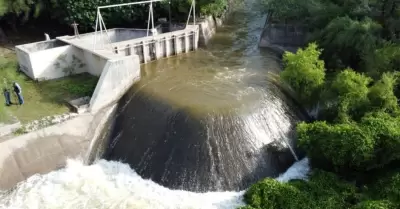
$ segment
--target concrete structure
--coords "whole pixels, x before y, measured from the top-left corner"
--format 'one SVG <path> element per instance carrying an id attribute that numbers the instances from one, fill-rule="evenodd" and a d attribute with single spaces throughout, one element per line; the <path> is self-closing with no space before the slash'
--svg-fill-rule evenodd
<path id="1" fill-rule="evenodd" d="M 296 52 L 299 47 L 303 47 L 306 41 L 308 35 L 306 32 L 304 27 L 302 26 L 287 24 L 270 24 L 267 19 L 263 31 L 260 37 L 259 47 L 263 47 L 268 48 L 277 53 L 282 55 L 286 51 Z"/>
<path id="2" fill-rule="evenodd" d="M 198 25 L 188 25 L 184 28 L 175 27 L 176 31 L 162 33 L 161 27 L 157 27 L 149 33 L 145 30 L 137 29 L 124 29 L 120 28 L 109 30 L 103 33 L 93 33 L 81 34 L 78 36 L 64 36 L 48 41 L 39 42 L 16 46 L 16 51 L 21 71 L 25 73 L 34 80 L 45 80 L 59 78 L 70 75 L 86 72 L 100 77 L 99 81 L 88 105 L 88 110 L 94 113 L 100 109 L 118 100 L 132 84 L 140 78 L 140 64 L 145 63 L 162 58 L 189 52 L 198 49 L 199 29 Z M 94 42 L 96 36 L 96 48 L 94 48 Z"/>
<path id="3" fill-rule="evenodd" d="M 144 63 L 161 58 L 188 52 L 197 49 L 200 38 L 205 45 L 215 32 L 218 25 L 222 24 L 222 20 L 208 17 L 197 25 L 174 25 L 171 31 L 166 31 L 161 27 L 156 27 L 156 34 L 146 35 L 145 30 L 129 29 L 116 29 L 108 30 L 109 36 L 103 33 L 98 40 L 99 48 L 94 51 L 92 42 L 94 33 L 82 34 L 78 36 L 64 36 L 51 40 L 17 46 L 16 50 L 21 70 L 34 80 L 45 80 L 58 78 L 72 74 L 87 72 L 100 78 L 93 95 L 90 99 L 86 98 L 72 101 L 73 105 L 90 109 L 90 113 L 84 113 L 68 121 L 17 137 L 0 140 L 0 190 L 6 190 L 12 188 L 19 182 L 37 173 L 44 174 L 64 166 L 67 158 L 81 158 L 88 163 L 92 162 L 100 155 L 101 147 L 105 146 L 107 129 L 111 128 L 117 105 L 107 106 L 112 103 L 116 102 L 133 82 L 140 78 L 140 63 Z M 89 101 L 89 104 L 83 104 L 82 101 Z M 200 27 L 202 32 L 198 33 Z"/>
<path id="4" fill-rule="evenodd" d="M 116 109 L 116 105 L 102 110 L 95 114 L 86 113 L 68 121 L 40 130 L 24 135 L 2 141 L 0 141 L 0 190 L 9 190 L 19 182 L 24 180 L 37 173 L 44 174 L 64 166 L 67 158 L 77 158 L 86 159 L 88 154 L 86 152 L 91 146 L 91 142 L 95 140 L 109 118 L 112 117 Z"/>

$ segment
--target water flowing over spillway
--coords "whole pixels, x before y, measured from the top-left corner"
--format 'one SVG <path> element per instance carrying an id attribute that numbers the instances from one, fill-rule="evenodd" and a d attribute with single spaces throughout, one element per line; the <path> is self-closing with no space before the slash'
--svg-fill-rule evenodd
<path id="1" fill-rule="evenodd" d="M 278 73 L 281 69 L 278 57 L 270 52 L 259 49 L 257 43 L 265 22 L 265 16 L 253 8 L 251 1 L 243 10 L 234 12 L 223 27 L 218 28 L 217 33 L 206 48 L 196 52 L 143 65 L 140 82 L 136 83 L 126 95 L 121 99 L 115 125 L 104 158 L 128 163 L 142 178 L 148 178 L 168 188 L 199 192 L 216 191 L 241 191 L 265 176 L 275 177 L 284 171 L 294 162 L 296 157 L 292 133 L 295 125 L 301 119 L 301 115 L 272 79 L 268 73 Z"/>
<path id="2" fill-rule="evenodd" d="M 7 192 L 0 192 L 0 208 L 3 209 L 77 209 L 120 209 L 234 209 L 243 205 L 242 198 L 244 191 L 238 192 L 218 192 L 196 193 L 179 190 L 171 190 L 161 186 L 151 181 L 143 179 L 132 170 L 125 164 L 101 160 L 90 166 L 85 166 L 81 161 L 73 160 L 69 160 L 66 168 L 43 175 L 37 175 L 33 176 L 26 181 L 18 185 L 14 190 Z M 295 164 L 276 180 L 284 182 L 294 178 L 299 179 L 305 178 L 308 172 L 308 160 L 305 158 Z"/>
<path id="3" fill-rule="evenodd" d="M 220 28 L 208 47 L 192 53 L 143 65 L 141 81 L 135 84 L 121 100 L 107 146 L 101 148 L 104 153 L 103 158 L 90 165 L 84 165 L 80 160 L 69 160 L 65 168 L 43 175 L 36 175 L 21 183 L 9 191 L 0 191 L 0 208 L 19 209 L 27 208 L 38 209 L 74 209 L 78 208 L 119 209 L 187 209 L 232 209 L 243 205 L 242 196 L 249 185 L 268 176 L 284 182 L 293 179 L 305 179 L 309 169 L 307 157 L 295 163 L 296 153 L 296 143 L 292 134 L 295 124 L 303 119 L 298 110 L 284 94 L 269 75 L 281 71 L 280 61 L 276 55 L 258 48 L 258 38 L 264 25 L 265 17 L 257 11 L 257 4 L 246 0 L 241 10 L 233 13 L 224 26 Z"/>

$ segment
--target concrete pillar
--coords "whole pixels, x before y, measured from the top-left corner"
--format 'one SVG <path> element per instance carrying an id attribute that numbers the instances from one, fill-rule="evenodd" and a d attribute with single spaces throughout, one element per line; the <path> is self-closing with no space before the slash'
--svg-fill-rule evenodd
<path id="1" fill-rule="evenodd" d="M 144 63 L 147 63 L 149 60 L 149 50 L 148 46 L 149 47 L 147 43 L 144 41 L 140 42 L 142 43 L 142 47 L 143 55 Z"/>
<path id="2" fill-rule="evenodd" d="M 166 52 L 166 57 L 169 57 L 171 52 L 170 47 L 170 40 L 171 42 L 170 37 L 165 37 L 165 44 L 164 42 L 165 46 L 165 49 L 164 49 Z"/>
<path id="3" fill-rule="evenodd" d="M 136 54 L 135 48 L 134 44 L 133 44 L 130 49 L 130 55 Z"/>
<path id="4" fill-rule="evenodd" d="M 194 45 L 193 49 L 196 50 L 197 50 L 198 46 L 199 32 L 200 31 L 197 30 L 193 31 L 193 37 Z"/>
<path id="5" fill-rule="evenodd" d="M 162 49 L 160 45 L 161 45 L 160 40 L 161 39 L 157 39 L 154 43 L 155 47 L 155 55 L 157 60 L 161 58 L 162 56 Z"/>
<path id="6" fill-rule="evenodd" d="M 176 36 L 172 36 L 174 37 L 174 41 L 175 55 L 179 54 L 180 50 L 179 42 L 179 38 Z"/>
<path id="7" fill-rule="evenodd" d="M 185 38 L 184 36 L 185 46 L 185 53 L 188 53 L 190 49 L 190 44 L 189 46 L 190 41 L 190 37 L 188 32 L 185 32 Z"/>

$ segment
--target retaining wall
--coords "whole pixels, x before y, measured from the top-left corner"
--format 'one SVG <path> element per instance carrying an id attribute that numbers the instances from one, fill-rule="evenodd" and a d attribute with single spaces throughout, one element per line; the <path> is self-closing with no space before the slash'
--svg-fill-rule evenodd
<path id="1" fill-rule="evenodd" d="M 129 89 L 132 84 L 140 79 L 140 66 L 139 59 L 137 55 L 132 55 L 108 60 L 103 69 L 101 75 L 94 92 L 91 98 L 89 108 L 91 112 L 96 112 L 104 107 L 109 105 L 114 102 L 118 101 L 121 96 Z"/>
<path id="2" fill-rule="evenodd" d="M 298 48 L 303 47 L 305 44 L 308 37 L 308 33 L 306 31 L 304 26 L 295 25 L 287 24 L 270 24 L 267 20 L 259 41 L 259 47 L 263 47 L 268 48 L 277 53 L 282 55 L 286 51 L 296 52 Z"/>
<path id="3" fill-rule="evenodd" d="M 96 137 L 97 127 L 104 127 L 104 118 L 109 118 L 116 106 L 99 111 L 96 115 L 88 113 L 84 114 L 65 122 L 36 131 L 0 142 L 0 190 L 7 190 L 12 188 L 19 182 L 23 181 L 35 174 L 45 174 L 51 171 L 64 167 L 68 158 L 79 158 L 84 159 L 92 138 Z"/>

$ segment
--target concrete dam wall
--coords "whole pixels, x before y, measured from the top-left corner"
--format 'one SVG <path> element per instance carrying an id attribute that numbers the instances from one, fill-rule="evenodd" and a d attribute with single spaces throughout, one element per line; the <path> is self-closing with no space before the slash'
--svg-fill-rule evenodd
<path id="1" fill-rule="evenodd" d="M 7 190 L 12 188 L 18 183 L 36 174 L 45 174 L 54 170 L 64 167 L 68 158 L 79 158 L 90 164 L 102 153 L 97 153 L 106 142 L 104 134 L 112 127 L 112 121 L 116 114 L 116 103 L 131 85 L 140 79 L 140 67 L 141 63 L 196 50 L 199 42 L 205 45 L 215 32 L 216 24 L 214 18 L 210 17 L 185 31 L 176 26 L 176 31 L 159 35 L 156 41 L 153 36 L 147 37 L 145 32 L 129 29 L 110 29 L 111 41 L 115 42 L 114 47 L 101 44 L 98 50 L 93 50 L 92 39 L 94 33 L 82 34 L 77 39 L 73 36 L 64 36 L 48 41 L 44 41 L 16 46 L 16 51 L 19 63 L 20 70 L 32 79 L 40 81 L 61 78 L 73 74 L 87 72 L 100 78 L 95 90 L 89 102 L 89 112 L 84 113 L 73 119 L 47 128 L 6 140 L 0 141 L 0 190 Z M 98 41 L 104 41 L 106 37 L 100 37 Z M 198 33 L 198 27 L 202 32 Z M 73 68 L 73 71 L 65 70 Z"/>
<path id="2" fill-rule="evenodd" d="M 303 26 L 288 24 L 277 24 L 269 23 L 267 19 L 263 31 L 260 37 L 259 43 L 259 47 L 267 48 L 275 52 L 275 53 L 282 54 L 286 51 L 295 52 L 299 47 L 303 47 L 309 35 L 306 31 L 305 27 Z"/>

